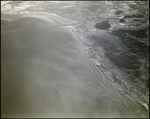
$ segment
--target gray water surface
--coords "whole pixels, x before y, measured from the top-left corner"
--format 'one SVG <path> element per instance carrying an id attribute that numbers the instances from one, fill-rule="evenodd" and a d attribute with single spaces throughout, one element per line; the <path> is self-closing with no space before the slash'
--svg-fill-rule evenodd
<path id="1" fill-rule="evenodd" d="M 130 28 L 126 27 L 133 22 L 132 21 L 132 17 L 140 20 L 133 20 L 137 22 L 141 20 L 147 20 L 150 18 L 134 15 L 141 7 L 134 8 L 134 5 L 140 6 L 144 6 L 140 14 L 148 14 L 145 12 L 149 6 L 143 2 L 139 3 L 133 2 L 125 2 L 87 1 L 66 1 L 56 1 L 52 2 L 30 1 L 19 2 L 11 1 L 2 1 L 1 10 L 1 85 L 1 117 L 34 117 L 91 117 L 110 118 L 145 117 L 149 117 L 149 77 L 148 71 L 149 69 L 149 45 L 148 36 L 149 30 L 147 26 L 148 22 L 141 23 L 141 27 L 131 24 L 134 26 Z M 126 24 L 121 24 L 119 19 L 123 19 Z M 101 24 L 96 29 L 95 25 L 97 24 Z M 107 23 L 109 27 L 101 23 Z M 140 36 L 138 36 L 141 29 L 142 31 Z M 130 10 L 132 7 L 132 13 Z"/>

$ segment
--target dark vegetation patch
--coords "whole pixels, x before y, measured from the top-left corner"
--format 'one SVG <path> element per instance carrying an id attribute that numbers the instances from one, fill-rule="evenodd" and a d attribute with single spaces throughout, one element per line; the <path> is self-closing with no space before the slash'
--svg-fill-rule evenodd
<path id="1" fill-rule="evenodd" d="M 121 10 L 119 10 L 114 13 L 117 15 L 118 15 L 124 12 Z"/>
<path id="2" fill-rule="evenodd" d="M 112 39 L 102 37 L 94 36 L 92 37 L 95 42 L 100 46 L 104 48 L 106 51 L 111 52 L 118 52 L 118 51 L 115 41 Z"/>
<path id="3" fill-rule="evenodd" d="M 129 7 L 132 8 L 136 8 L 138 6 L 134 4 L 129 4 Z"/>
<path id="4" fill-rule="evenodd" d="M 140 19 L 132 19 L 135 21 L 140 21 Z"/>
<path id="5" fill-rule="evenodd" d="M 137 38 L 130 36 L 132 35 L 126 34 L 125 33 L 123 39 L 122 37 L 122 42 L 123 44 L 129 51 L 139 55 L 143 55 L 141 56 L 146 55 L 144 54 L 149 52 L 149 48 L 148 45 L 143 42 L 141 42 L 137 40 L 135 39 Z"/>
<path id="6" fill-rule="evenodd" d="M 145 16 L 141 14 L 136 14 L 138 15 L 125 15 L 125 18 L 143 18 Z"/>
<path id="7" fill-rule="evenodd" d="M 132 30 L 128 31 L 130 30 L 119 29 L 119 30 L 112 31 L 111 34 L 114 35 L 115 35 L 122 38 L 125 32 L 126 33 L 127 33 L 133 36 L 140 38 L 146 38 L 147 36 L 147 34 L 145 32 L 146 29 L 137 31 L 130 31 Z"/>
<path id="8" fill-rule="evenodd" d="M 120 40 L 120 42 L 112 38 L 106 37 L 97 36 L 93 36 L 92 38 L 99 46 L 104 48 L 106 52 L 107 55 L 106 56 L 114 63 L 118 66 L 123 68 L 132 70 L 141 68 L 140 67 L 140 63 L 139 58 L 145 59 L 148 55 L 149 51 L 149 46 L 145 43 L 141 41 L 138 39 L 136 39 L 140 37 L 143 38 L 147 37 L 144 30 L 137 31 L 133 31 L 123 30 L 119 29 L 121 30 L 112 31 L 111 34 L 114 35 L 118 36 Z"/>
<path id="9" fill-rule="evenodd" d="M 124 19 L 120 19 L 121 24 L 122 22 L 126 22 L 125 21 Z"/>
<path id="10" fill-rule="evenodd" d="M 122 68 L 133 70 L 135 69 L 135 70 L 140 68 L 139 62 L 137 56 L 130 55 L 127 53 L 123 52 L 121 53 L 118 55 L 117 55 L 113 53 L 106 53 L 107 57 L 114 63 L 118 66 Z"/>

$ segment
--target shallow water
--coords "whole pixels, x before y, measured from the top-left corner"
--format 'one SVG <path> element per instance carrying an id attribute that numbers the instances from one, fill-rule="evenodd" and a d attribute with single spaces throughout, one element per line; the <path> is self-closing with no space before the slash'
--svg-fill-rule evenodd
<path id="1" fill-rule="evenodd" d="M 132 20 L 136 22 L 149 19 L 148 16 L 142 17 L 135 15 L 138 10 L 144 15 L 150 6 L 146 3 L 142 2 L 125 2 L 87 1 L 66 1 L 68 2 L 60 1 L 49 2 L 33 1 L 24 2 L 6 1 L 8 2 L 2 1 L 1 4 L 1 86 L 1 117 L 85 117 L 127 117 L 149 117 L 149 64 L 149 35 L 148 22 L 141 23 L 140 27 L 132 23 Z M 102 24 L 96 28 L 95 25 L 107 21 L 110 25 L 109 27 Z M 120 24 L 120 19 L 123 19 L 126 24 Z M 133 4 L 137 4 L 137 8 L 135 9 Z M 135 21 L 133 17 L 140 20 Z M 133 26 L 129 28 L 129 24 Z"/>

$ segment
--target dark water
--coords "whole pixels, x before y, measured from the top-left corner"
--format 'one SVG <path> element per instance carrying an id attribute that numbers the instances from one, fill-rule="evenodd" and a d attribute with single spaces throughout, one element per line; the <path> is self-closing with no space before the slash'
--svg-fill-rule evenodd
<path id="1" fill-rule="evenodd" d="M 130 1 L 109 1 L 111 2 L 103 1 L 66 1 L 50 1 L 45 2 L 37 1 L 26 1 L 22 2 L 8 1 L 2 1 L 1 4 L 1 86 L 1 117 L 58 117 L 105 117 L 136 118 L 149 117 L 149 32 L 149 2 L 147 1 L 142 2 Z"/>
<path id="2" fill-rule="evenodd" d="M 96 25 L 94 26 L 99 29 L 105 29 L 103 30 L 110 28 L 110 24 L 106 21 L 103 22 L 94 24 Z"/>

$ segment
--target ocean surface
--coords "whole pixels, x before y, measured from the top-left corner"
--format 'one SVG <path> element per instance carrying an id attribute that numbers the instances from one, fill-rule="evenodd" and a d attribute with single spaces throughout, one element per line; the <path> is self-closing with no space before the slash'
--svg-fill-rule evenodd
<path id="1" fill-rule="evenodd" d="M 1 118 L 8 117 L 21 118 L 25 117 L 29 118 L 46 117 L 78 117 L 123 118 L 149 118 L 149 1 L 1 1 Z"/>

